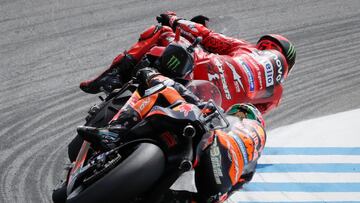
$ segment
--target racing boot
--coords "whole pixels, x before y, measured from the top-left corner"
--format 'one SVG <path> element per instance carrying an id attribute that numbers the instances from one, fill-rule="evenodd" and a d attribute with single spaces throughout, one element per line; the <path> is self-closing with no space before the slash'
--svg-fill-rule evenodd
<path id="1" fill-rule="evenodd" d="M 131 76 L 131 70 L 136 65 L 136 61 L 131 55 L 124 53 L 115 58 L 114 61 L 110 67 L 98 76 L 93 79 L 84 81 L 80 83 L 80 89 L 87 93 L 96 94 L 104 90 L 107 92 L 111 92 L 113 89 L 121 87 L 124 83 L 130 80 Z"/>
<path id="2" fill-rule="evenodd" d="M 85 140 L 91 143 L 93 148 L 96 150 L 105 151 L 110 150 L 116 147 L 119 140 L 119 133 L 122 131 L 123 127 L 121 126 L 114 126 L 106 128 L 99 128 L 87 126 L 79 126 L 77 129 L 78 134 Z"/>

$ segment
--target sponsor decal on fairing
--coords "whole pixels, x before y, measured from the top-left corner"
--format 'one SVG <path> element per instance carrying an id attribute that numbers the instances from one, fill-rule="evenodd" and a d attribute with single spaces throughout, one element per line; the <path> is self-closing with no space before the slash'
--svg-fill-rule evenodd
<path id="1" fill-rule="evenodd" d="M 148 97 L 144 99 L 143 99 L 141 104 L 139 108 L 139 110 L 141 113 L 144 109 L 150 102 L 151 101 L 149 97 Z"/>
<path id="2" fill-rule="evenodd" d="M 179 107 L 179 111 L 183 113 L 186 118 L 191 110 L 192 112 L 192 105 L 186 104 L 184 104 Z"/>

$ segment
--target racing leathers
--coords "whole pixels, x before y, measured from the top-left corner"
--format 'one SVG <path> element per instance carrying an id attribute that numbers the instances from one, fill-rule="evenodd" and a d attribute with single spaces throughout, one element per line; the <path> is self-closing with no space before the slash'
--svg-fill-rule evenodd
<path id="1" fill-rule="evenodd" d="M 122 83 L 130 79 L 130 73 L 135 64 L 139 62 L 143 57 L 147 53 L 155 46 L 166 46 L 173 41 L 175 36 L 174 29 L 179 28 L 182 36 L 178 42 L 187 46 L 197 37 L 202 37 L 202 41 L 200 45 L 195 48 L 194 57 L 194 69 L 189 78 L 200 80 L 207 80 L 218 86 L 221 91 L 223 99 L 222 103 L 222 107 L 225 111 L 232 105 L 236 103 L 253 103 L 263 114 L 278 106 L 283 92 L 282 84 L 287 77 L 288 73 L 288 65 L 284 55 L 280 51 L 273 49 L 260 50 L 261 48 L 246 41 L 230 37 L 217 33 L 198 23 L 182 19 L 178 19 L 175 21 L 170 21 L 170 26 L 152 26 L 141 34 L 139 40 L 128 50 L 116 57 L 109 69 L 95 79 L 83 82 L 79 86 L 85 91 L 91 93 L 96 93 L 100 91 L 100 85 L 99 81 L 103 79 L 106 74 L 113 73 L 121 78 Z M 120 86 L 118 82 L 113 87 Z"/>
<path id="2" fill-rule="evenodd" d="M 216 84 L 220 89 L 223 97 L 222 106 L 225 110 L 235 103 L 240 103 L 244 102 L 254 104 L 263 114 L 274 108 L 279 104 L 282 94 L 282 84 L 287 75 L 287 64 L 284 56 L 278 50 L 260 50 L 255 46 L 243 40 L 229 37 L 223 35 L 212 31 L 200 24 L 185 20 L 178 20 L 177 25 L 181 30 L 183 36 L 190 40 L 196 37 L 202 37 L 202 46 L 211 53 L 208 53 L 200 48 L 196 50 L 195 59 L 195 66 L 193 72 L 193 79 L 207 80 Z"/>

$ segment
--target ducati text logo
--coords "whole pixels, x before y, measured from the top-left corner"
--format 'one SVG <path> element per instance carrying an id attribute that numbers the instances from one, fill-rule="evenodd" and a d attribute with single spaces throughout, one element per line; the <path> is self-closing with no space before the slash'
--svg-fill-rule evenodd
<path id="1" fill-rule="evenodd" d="M 167 65 L 169 68 L 173 70 L 177 68 L 180 64 L 180 60 L 174 56 L 172 56 L 168 62 Z"/>
<path id="2" fill-rule="evenodd" d="M 224 75 L 224 71 L 222 63 L 218 60 L 220 59 L 215 58 L 215 64 L 218 68 L 220 74 L 220 78 L 222 83 L 223 88 L 226 98 L 226 99 L 230 100 L 232 98 L 228 87 L 226 79 Z"/>

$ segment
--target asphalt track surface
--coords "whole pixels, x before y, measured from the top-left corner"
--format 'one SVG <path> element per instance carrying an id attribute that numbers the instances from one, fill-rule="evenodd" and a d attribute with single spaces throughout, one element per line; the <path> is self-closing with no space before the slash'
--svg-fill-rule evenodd
<path id="1" fill-rule="evenodd" d="M 269 33 L 279 33 L 288 37 L 295 45 L 298 53 L 295 68 L 286 82 L 283 100 L 279 108 L 269 114 L 266 118 L 270 129 L 303 120 L 353 109 L 360 108 L 360 1 L 312 1 L 275 1 L 271 0 L 257 1 L 183 1 L 170 2 L 158 1 L 113 1 L 17 0 L 0 0 L 0 164 L 0 202 L 51 202 L 51 192 L 58 180 L 66 159 L 66 146 L 75 133 L 75 127 L 82 124 L 88 107 L 96 102 L 96 96 L 84 94 L 78 88 L 79 82 L 98 73 L 112 62 L 113 57 L 136 41 L 140 32 L 155 22 L 154 17 L 163 11 L 174 10 L 181 16 L 188 18 L 198 14 L 203 14 L 211 17 L 212 27 L 217 31 L 235 37 L 240 37 L 255 43 L 260 36 Z"/>

